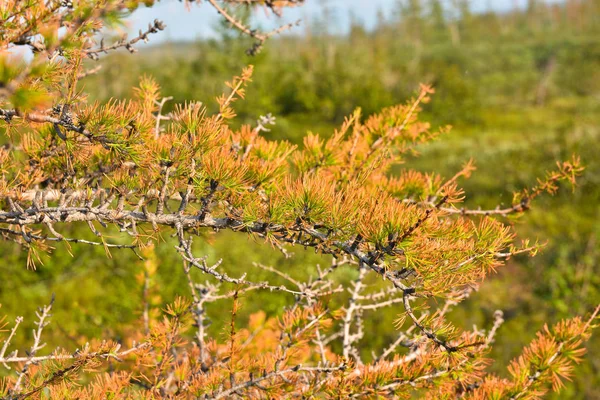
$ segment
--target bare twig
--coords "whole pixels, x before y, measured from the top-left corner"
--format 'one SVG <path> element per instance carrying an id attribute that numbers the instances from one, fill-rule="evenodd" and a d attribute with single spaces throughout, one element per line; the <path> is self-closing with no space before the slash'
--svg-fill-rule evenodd
<path id="1" fill-rule="evenodd" d="M 54 294 L 49 304 L 39 309 L 36 313 L 38 320 L 36 323 L 37 327 L 33 332 L 33 337 L 34 341 L 32 346 L 29 351 L 28 356 L 20 372 L 19 372 L 17 380 L 11 390 L 11 393 L 19 393 L 23 382 L 23 379 L 27 377 L 30 365 L 34 362 L 33 359 L 38 351 L 44 347 L 46 344 L 41 342 L 41 336 L 44 328 L 48 325 L 51 314 L 50 315 L 54 301 Z M 3 363 L 10 362 L 3 359 Z"/>
<path id="2" fill-rule="evenodd" d="M 155 19 L 153 23 L 148 25 L 148 29 L 145 31 L 140 30 L 138 36 L 130 40 L 122 39 L 109 46 L 104 46 L 103 38 L 99 48 L 85 50 L 84 52 L 93 60 L 97 60 L 100 53 L 108 53 L 109 51 L 121 48 L 126 48 L 131 53 L 138 51 L 132 46 L 141 40 L 147 43 L 149 39 L 149 35 L 157 33 L 165 29 L 166 25 L 162 21 Z"/>

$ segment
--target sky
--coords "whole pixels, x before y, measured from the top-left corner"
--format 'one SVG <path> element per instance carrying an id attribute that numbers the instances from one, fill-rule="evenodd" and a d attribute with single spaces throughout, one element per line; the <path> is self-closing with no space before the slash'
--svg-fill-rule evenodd
<path id="1" fill-rule="evenodd" d="M 152 38 L 154 43 L 162 41 L 189 41 L 200 38 L 215 37 L 214 27 L 217 23 L 219 17 L 209 4 L 192 5 L 190 10 L 186 11 L 184 6 L 181 2 L 173 0 L 164 0 L 150 8 L 141 8 L 135 11 L 128 21 L 128 27 L 131 34 L 137 33 L 140 29 L 146 30 L 148 24 L 157 18 L 163 21 L 167 26 L 166 30 Z M 272 15 L 266 16 L 262 10 L 257 10 L 256 16 L 260 24 L 266 28 L 274 27 L 301 19 L 305 24 L 323 15 L 323 9 L 327 8 L 331 17 L 330 25 L 338 32 L 345 32 L 349 26 L 350 18 L 350 10 L 353 10 L 353 17 L 363 23 L 367 28 L 371 28 L 376 24 L 378 10 L 385 15 L 390 14 L 398 0 L 307 0 L 304 6 L 284 10 L 283 19 L 278 19 Z M 505 11 L 515 7 L 524 7 L 528 0 L 471 0 L 472 9 L 479 12 L 491 9 L 498 11 Z M 451 4 L 452 0 L 441 0 L 445 3 Z M 300 32 L 302 28 L 294 28 Z M 555 2 L 560 0 L 545 0 Z"/>

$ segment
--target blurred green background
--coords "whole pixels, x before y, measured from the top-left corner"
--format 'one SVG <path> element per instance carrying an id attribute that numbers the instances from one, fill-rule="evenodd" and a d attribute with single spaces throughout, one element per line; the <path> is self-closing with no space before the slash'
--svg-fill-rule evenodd
<path id="1" fill-rule="evenodd" d="M 451 133 L 419 149 L 421 155 L 407 159 L 403 167 L 452 175 L 471 157 L 479 167 L 471 179 L 463 182 L 467 206 L 488 208 L 511 203 L 512 192 L 531 185 L 558 161 L 578 154 L 587 168 L 574 191 L 564 187 L 555 197 L 547 196 L 535 202 L 532 210 L 514 222 L 519 237 L 537 239 L 548 244 L 537 257 L 515 257 L 450 316 L 461 328 L 490 327 L 494 310 L 504 309 L 506 318 L 491 356 L 498 360 L 489 369 L 506 375 L 505 366 L 544 324 L 589 311 L 600 302 L 600 0 L 572 1 L 548 5 L 530 1 L 527 8 L 500 13 L 470 11 L 467 1 L 456 0 L 451 18 L 439 0 L 411 0 L 398 4 L 393 17 L 383 18 L 373 31 L 354 22 L 347 36 L 330 34 L 326 19 L 312 23 L 303 35 L 272 38 L 258 56 L 250 58 L 243 53 L 252 43 L 224 27 L 218 28 L 219 38 L 191 43 L 170 43 L 148 48 L 135 55 L 119 53 L 102 59 L 102 72 L 83 81 L 93 100 L 107 101 L 110 97 L 127 98 L 143 73 L 154 76 L 162 87 L 162 95 L 175 97 L 164 110 L 181 101 L 202 101 L 212 110 L 216 110 L 215 97 L 226 89 L 223 83 L 250 63 L 255 65 L 255 74 L 245 100 L 235 104 L 239 115 L 234 124 L 254 123 L 260 115 L 271 113 L 277 117 L 277 124 L 266 136 L 300 143 L 307 130 L 328 136 L 355 107 L 362 107 L 364 116 L 411 98 L 420 82 L 432 84 L 437 91 L 421 118 L 435 126 L 452 124 Z M 56 293 L 57 299 L 52 326 L 46 331 L 48 344 L 77 348 L 85 336 L 119 338 L 127 326 L 140 319 L 142 291 L 138 276 L 144 267 L 130 251 L 113 252 L 113 258 L 107 258 L 103 249 L 73 246 L 70 254 L 62 244 L 34 271 L 26 269 L 26 252 L 11 243 L 0 242 L 0 297 L 1 311 L 11 318 L 25 313 L 27 327 L 32 327 L 34 309 Z M 224 266 L 234 273 L 248 270 L 254 281 L 266 278 L 266 273 L 251 266 L 252 260 L 274 266 L 299 277 L 315 271 L 315 264 L 329 265 L 330 259 L 299 250 L 290 260 L 242 235 L 222 233 L 195 240 L 198 254 L 207 254 L 211 260 L 224 259 Z M 176 294 L 188 295 L 188 287 L 171 238 L 157 246 L 158 272 L 152 279 L 152 303 L 157 308 L 172 300 Z M 553 398 L 600 399 L 600 331 L 595 334 L 584 362 L 576 371 L 573 384 Z M 379 331 L 376 327 L 389 327 L 399 311 L 394 309 L 368 316 L 365 353 L 393 339 L 393 330 Z M 293 298 L 252 293 L 242 300 L 241 320 L 260 309 L 276 316 Z M 212 332 L 221 330 L 223 307 L 208 310 L 213 319 Z M 347 281 L 356 273 L 347 267 L 335 273 L 338 280 Z M 16 343 L 24 345 L 30 334 L 27 328 Z"/>

